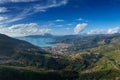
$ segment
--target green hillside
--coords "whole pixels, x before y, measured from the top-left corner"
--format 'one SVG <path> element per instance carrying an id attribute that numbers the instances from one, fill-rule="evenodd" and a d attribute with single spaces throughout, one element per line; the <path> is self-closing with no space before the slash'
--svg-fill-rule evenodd
<path id="1" fill-rule="evenodd" d="M 0 34 L 0 55 L 4 55 L 2 56 L 6 55 L 4 56 L 9 55 L 10 55 L 25 51 L 29 51 L 39 53 L 37 52 L 41 53 L 45 53 L 42 49 L 27 42 L 20 40 L 9 37 L 3 34 Z"/>
<path id="2" fill-rule="evenodd" d="M 120 37 L 119 35 L 113 36 L 111 38 L 109 43 L 103 44 L 102 43 L 104 42 L 102 36 L 99 39 L 94 45 L 101 43 L 102 45 L 92 46 L 88 48 L 79 51 L 73 51 L 77 53 L 67 54 L 56 58 L 52 53 L 48 53 L 40 48 L 32 45 L 32 44 L 20 40 L 14 39 L 4 35 L 0 35 L 0 50 L 1 48 L 0 57 L 0 79 L 3 80 L 95 80 L 112 80 L 119 79 L 120 77 L 120 42 L 119 44 Z M 106 41 L 108 37 L 103 36 L 105 37 L 105 39 Z M 2 50 L 3 46 L 5 49 Z M 9 44 L 10 45 L 5 45 L 5 44 Z M 83 45 L 86 46 L 86 45 L 87 44 Z M 78 49 L 80 47 L 79 45 Z"/>
<path id="3" fill-rule="evenodd" d="M 0 66 L 0 79 L 3 80 L 73 80 L 77 78 L 78 78 L 78 73 L 74 71 L 62 71 L 64 70 L 60 71 L 52 70 L 48 70 L 40 69 L 32 67 L 21 67 L 7 66 Z"/>
<path id="4" fill-rule="evenodd" d="M 120 45 L 119 43 L 117 44 L 112 44 L 99 47 L 92 49 L 90 50 L 99 55 L 103 55 L 102 56 L 98 61 L 93 64 L 89 66 L 80 73 L 81 74 L 81 78 L 86 80 L 97 79 L 101 79 L 114 80 L 116 78 L 120 78 L 120 62 L 119 64 L 120 58 Z"/>

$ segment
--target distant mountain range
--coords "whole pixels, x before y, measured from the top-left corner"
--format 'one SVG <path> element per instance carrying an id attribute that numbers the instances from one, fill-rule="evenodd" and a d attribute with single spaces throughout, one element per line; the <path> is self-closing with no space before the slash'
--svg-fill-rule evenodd
<path id="1" fill-rule="evenodd" d="M 55 40 L 52 42 L 49 43 L 54 44 L 65 44 L 62 46 L 60 45 L 59 47 L 59 45 L 55 47 L 49 47 L 45 48 L 45 50 L 50 51 L 52 53 L 57 54 L 55 55 L 59 54 L 57 55 L 63 54 L 67 54 L 79 52 L 83 50 L 84 50 L 95 47 L 100 46 L 101 46 L 113 43 L 117 43 L 118 42 L 119 44 L 120 38 L 120 34 L 107 34 L 105 35 L 102 34 L 98 35 L 88 35 L 84 36 L 76 35 L 71 35 L 63 36 L 55 37 Z M 68 46 L 67 48 L 64 48 L 64 46 Z M 69 46 L 70 44 L 72 46 Z"/>
<path id="2" fill-rule="evenodd" d="M 34 35 L 26 36 L 24 37 L 29 37 L 38 38 L 42 37 L 47 38 L 56 37 L 54 35 L 47 33 L 43 35 Z"/>

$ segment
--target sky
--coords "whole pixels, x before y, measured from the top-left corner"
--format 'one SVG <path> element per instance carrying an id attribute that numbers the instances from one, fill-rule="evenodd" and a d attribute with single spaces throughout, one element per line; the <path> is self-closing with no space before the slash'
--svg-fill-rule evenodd
<path id="1" fill-rule="evenodd" d="M 58 35 L 85 34 L 109 34 L 120 33 L 120 0 L 0 0 L 0 33 L 5 34 L 12 37 L 17 37 L 33 35 L 43 35 L 47 33 L 53 34 L 54 35 Z"/>

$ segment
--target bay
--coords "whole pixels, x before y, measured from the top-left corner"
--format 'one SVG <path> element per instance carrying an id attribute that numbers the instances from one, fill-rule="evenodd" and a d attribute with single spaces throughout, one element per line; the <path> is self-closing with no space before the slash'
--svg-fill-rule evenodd
<path id="1" fill-rule="evenodd" d="M 54 38 L 53 38 L 39 37 L 40 38 L 36 37 L 38 38 L 30 37 L 18 37 L 20 38 L 16 38 L 18 39 L 26 41 L 34 45 L 41 47 L 46 47 L 55 46 L 55 44 L 51 44 L 48 42 L 53 42 L 54 40 Z"/>

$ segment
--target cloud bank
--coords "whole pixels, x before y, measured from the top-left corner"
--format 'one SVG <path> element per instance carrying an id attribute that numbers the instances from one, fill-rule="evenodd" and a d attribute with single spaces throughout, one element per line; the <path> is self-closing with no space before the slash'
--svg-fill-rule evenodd
<path id="1" fill-rule="evenodd" d="M 75 28 L 74 29 L 74 34 L 86 34 L 90 35 L 103 34 L 113 34 L 120 33 L 120 27 L 116 27 L 107 29 L 95 29 L 91 30 L 83 31 L 86 27 L 88 24 L 87 23 L 83 23 L 81 24 L 77 24 Z"/>
<path id="2" fill-rule="evenodd" d="M 41 28 L 43 29 L 39 28 L 39 26 L 35 23 L 31 23 L 27 24 L 22 24 L 14 25 L 9 27 L 3 28 L 0 29 L 0 33 L 13 37 L 19 37 L 33 35 L 44 35 L 45 33 L 49 33 L 50 31 L 51 30 L 47 28 L 45 29 Z"/>
<path id="3" fill-rule="evenodd" d="M 89 34 L 111 34 L 120 33 L 120 27 L 114 27 L 116 28 L 105 29 L 107 30 L 103 29 L 90 30 L 84 33 Z"/>

